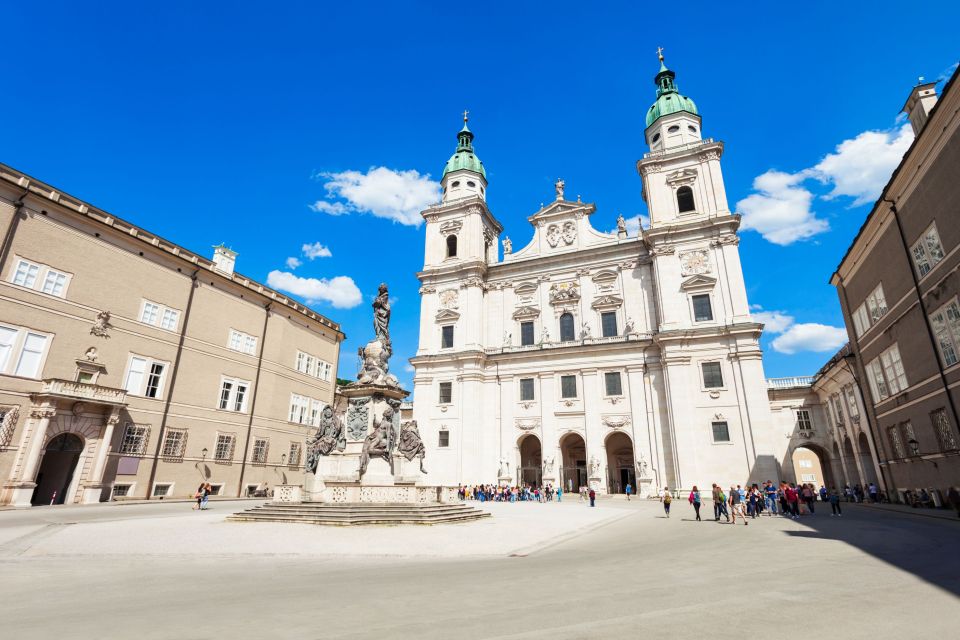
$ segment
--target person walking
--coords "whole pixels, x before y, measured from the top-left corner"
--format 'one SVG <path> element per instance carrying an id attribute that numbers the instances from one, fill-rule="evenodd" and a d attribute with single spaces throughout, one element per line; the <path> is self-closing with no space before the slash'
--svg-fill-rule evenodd
<path id="1" fill-rule="evenodd" d="M 799 495 L 797 490 L 792 483 L 784 488 L 784 497 L 790 514 L 793 519 L 799 519 Z"/>
<path id="2" fill-rule="evenodd" d="M 198 487 L 194 495 L 196 501 L 196 505 L 192 507 L 193 510 L 197 510 L 201 509 L 201 506 L 204 495 L 205 483 L 202 482 Z"/>
<path id="3" fill-rule="evenodd" d="M 200 507 L 201 510 L 206 510 L 209 498 L 212 492 L 212 485 L 209 483 L 205 483 L 202 494 L 201 502 Z"/>
<path id="4" fill-rule="evenodd" d="M 665 486 L 662 493 L 661 498 L 666 516 L 668 519 L 670 516 L 670 506 L 672 499 L 669 489 L 669 487 Z"/>
<path id="5" fill-rule="evenodd" d="M 631 497 L 632 489 L 633 489 L 631 484 L 627 483 L 625 488 L 625 492 L 627 500 L 628 501 L 630 501 Z"/>
<path id="6" fill-rule="evenodd" d="M 721 513 L 725 517 L 727 522 L 730 522 L 730 517 L 726 507 L 726 496 L 720 487 L 714 483 L 713 486 L 713 496 L 715 515 L 715 521 L 719 522 Z"/>
<path id="7" fill-rule="evenodd" d="M 561 484 L 560 486 L 557 487 L 556 494 L 556 498 L 558 503 L 562 501 L 563 492 L 563 488 Z"/>
<path id="8" fill-rule="evenodd" d="M 802 487 L 802 496 L 810 515 L 814 515 L 815 511 L 814 504 L 815 500 L 815 496 L 812 485 L 804 484 Z"/>
<path id="9" fill-rule="evenodd" d="M 702 521 L 700 516 L 701 498 L 700 493 L 697 486 L 694 485 L 688 499 L 689 503 L 695 508 L 696 521 Z"/>
<path id="10" fill-rule="evenodd" d="M 878 503 L 878 494 L 879 490 L 877 486 L 873 481 L 869 485 L 868 490 L 870 501 L 875 504 Z"/>
<path id="11" fill-rule="evenodd" d="M 777 515 L 777 490 L 773 483 L 768 480 L 764 486 L 764 490 L 766 506 L 769 516 L 773 516 Z"/>
<path id="12" fill-rule="evenodd" d="M 735 487 L 731 486 L 730 491 L 729 502 L 732 514 L 732 524 L 736 525 L 736 518 L 739 514 L 745 525 L 748 525 L 746 515 L 744 512 L 743 499 L 739 491 Z"/>
<path id="13" fill-rule="evenodd" d="M 596 494 L 595 490 L 591 487 L 589 490 L 588 494 L 590 505 L 590 507 L 595 507 L 595 502 Z"/>
<path id="14" fill-rule="evenodd" d="M 829 500 L 831 507 L 831 516 L 842 516 L 842 510 L 840 504 L 840 496 L 835 486 L 829 496 Z"/>

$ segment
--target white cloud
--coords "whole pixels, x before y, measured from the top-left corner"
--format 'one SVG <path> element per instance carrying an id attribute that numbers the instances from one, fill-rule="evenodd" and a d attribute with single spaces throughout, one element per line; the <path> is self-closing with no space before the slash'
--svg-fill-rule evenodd
<path id="1" fill-rule="evenodd" d="M 312 261 L 313 260 L 319 257 L 331 257 L 332 253 L 329 248 L 318 242 L 311 244 L 304 244 L 302 247 L 302 251 L 303 255 Z"/>
<path id="2" fill-rule="evenodd" d="M 625 219 L 626 227 L 628 235 L 632 237 L 639 235 L 641 227 L 645 228 L 649 228 L 649 217 L 639 214 Z M 607 232 L 611 234 L 616 234 L 618 231 L 617 226 Z"/>
<path id="3" fill-rule="evenodd" d="M 301 265 L 302 263 L 298 258 L 294 257 L 288 257 L 285 262 L 286 266 L 291 270 L 295 269 Z"/>
<path id="4" fill-rule="evenodd" d="M 315 202 L 311 207 L 314 211 L 335 215 L 341 215 L 352 212 L 367 213 L 383 218 L 390 219 L 405 225 L 418 226 L 423 222 L 419 212 L 440 200 L 440 184 L 430 179 L 428 174 L 422 175 L 414 170 L 397 171 L 382 167 L 372 167 L 366 173 L 351 170 L 337 173 L 320 173 L 317 177 L 326 181 L 327 199 Z M 346 202 L 333 201 L 338 198 Z"/>
<path id="5" fill-rule="evenodd" d="M 409 363 L 406 363 L 404 367 L 404 371 L 407 372 L 415 372 L 415 367 Z"/>
<path id="6" fill-rule="evenodd" d="M 348 213 L 352 210 L 348 206 L 341 202 L 331 202 L 319 200 L 309 206 L 313 211 L 330 215 L 335 216 L 343 215 Z"/>
<path id="7" fill-rule="evenodd" d="M 824 199 L 831 199 L 841 196 L 854 197 L 852 207 L 874 202 L 877 198 L 909 147 L 914 137 L 911 125 L 909 123 L 888 131 L 867 131 L 838 145 L 834 153 L 829 154 L 810 170 L 809 174 L 824 183 L 833 183 L 833 189 Z"/>
<path id="8" fill-rule="evenodd" d="M 796 241 L 806 239 L 829 229 L 828 221 L 817 218 L 811 209 L 813 194 L 801 185 L 805 177 L 805 173 L 793 174 L 770 170 L 754 179 L 753 189 L 758 192 L 750 195 L 737 203 L 736 208 L 743 216 L 741 228 L 745 230 L 751 229 L 757 231 L 768 241 L 779 245 L 788 245 Z"/>
<path id="9" fill-rule="evenodd" d="M 304 278 L 292 274 L 275 270 L 269 273 L 267 279 L 268 286 L 302 297 L 310 304 L 318 302 L 327 302 L 336 308 L 351 308 L 360 304 L 363 300 L 361 293 L 352 278 L 345 276 L 337 276 L 330 279 Z"/>
<path id="10" fill-rule="evenodd" d="M 829 222 L 816 216 L 812 208 L 814 195 L 803 183 L 812 179 L 833 187 L 822 199 L 831 200 L 842 196 L 853 198 L 852 207 L 871 203 L 876 200 L 911 143 L 913 136 L 911 125 L 898 123 L 895 128 L 885 131 L 867 131 L 842 142 L 813 167 L 792 174 L 771 169 L 754 180 L 753 193 L 737 203 L 736 208 L 743 216 L 741 229 L 757 231 L 768 241 L 781 246 L 809 238 L 829 230 Z"/>
<path id="11" fill-rule="evenodd" d="M 783 333 L 794 324 L 795 318 L 781 311 L 761 311 L 759 305 L 751 305 L 752 309 L 754 307 L 758 310 L 752 310 L 751 315 L 755 321 L 763 323 L 765 331 L 778 334 Z"/>
<path id="12" fill-rule="evenodd" d="M 840 327 L 834 327 L 818 323 L 800 323 L 791 325 L 787 330 L 772 341 L 771 345 L 775 351 L 790 355 L 801 351 L 822 352 L 834 352 L 847 342 L 848 338 L 846 330 Z"/>

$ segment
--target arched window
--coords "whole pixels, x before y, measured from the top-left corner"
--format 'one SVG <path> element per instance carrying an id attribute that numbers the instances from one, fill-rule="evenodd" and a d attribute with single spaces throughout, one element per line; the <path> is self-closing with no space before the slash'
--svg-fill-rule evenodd
<path id="1" fill-rule="evenodd" d="M 447 257 L 457 257 L 457 235 L 451 235 L 446 238 L 447 253 Z"/>
<path id="2" fill-rule="evenodd" d="M 693 192 L 689 186 L 682 186 L 677 191 L 677 197 L 678 209 L 680 213 L 695 211 L 695 206 Z"/>
<path id="3" fill-rule="evenodd" d="M 575 340 L 575 336 L 574 319 L 572 314 L 568 312 L 561 314 L 559 319 L 560 333 L 560 341 L 562 342 Z"/>

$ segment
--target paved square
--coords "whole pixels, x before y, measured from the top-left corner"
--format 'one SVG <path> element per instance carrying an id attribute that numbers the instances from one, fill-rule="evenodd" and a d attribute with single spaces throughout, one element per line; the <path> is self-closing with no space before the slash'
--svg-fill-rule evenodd
<path id="1" fill-rule="evenodd" d="M 960 522 L 849 505 L 842 519 L 821 514 L 796 521 L 763 517 L 745 526 L 692 521 L 692 510 L 677 501 L 669 521 L 656 502 L 605 500 L 592 510 L 577 501 L 561 504 L 486 504 L 495 516 L 485 521 L 451 526 L 334 528 L 299 525 L 224 523 L 224 516 L 250 503 L 217 501 L 209 512 L 197 513 L 184 503 L 0 511 L 0 600 L 3 604 L 5 637 L 17 638 L 250 638 L 470 638 L 733 637 L 811 638 L 952 637 L 960 587 L 956 548 Z"/>

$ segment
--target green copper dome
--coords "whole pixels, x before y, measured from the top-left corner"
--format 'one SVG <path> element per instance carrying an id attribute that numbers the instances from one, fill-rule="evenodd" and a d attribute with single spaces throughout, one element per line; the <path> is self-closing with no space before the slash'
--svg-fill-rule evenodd
<path id="1" fill-rule="evenodd" d="M 674 81 L 675 75 L 673 71 L 666 68 L 661 56 L 660 70 L 654 79 L 657 86 L 657 99 L 646 114 L 646 127 L 650 126 L 661 117 L 680 112 L 687 112 L 696 116 L 700 116 L 693 100 L 680 94 Z"/>
<path id="2" fill-rule="evenodd" d="M 448 173 L 460 170 L 468 170 L 479 174 L 486 179 L 485 170 L 482 163 L 475 153 L 472 146 L 473 134 L 469 129 L 465 118 L 463 127 L 457 135 L 458 139 L 458 145 L 456 151 L 447 162 L 444 168 L 443 177 Z"/>

